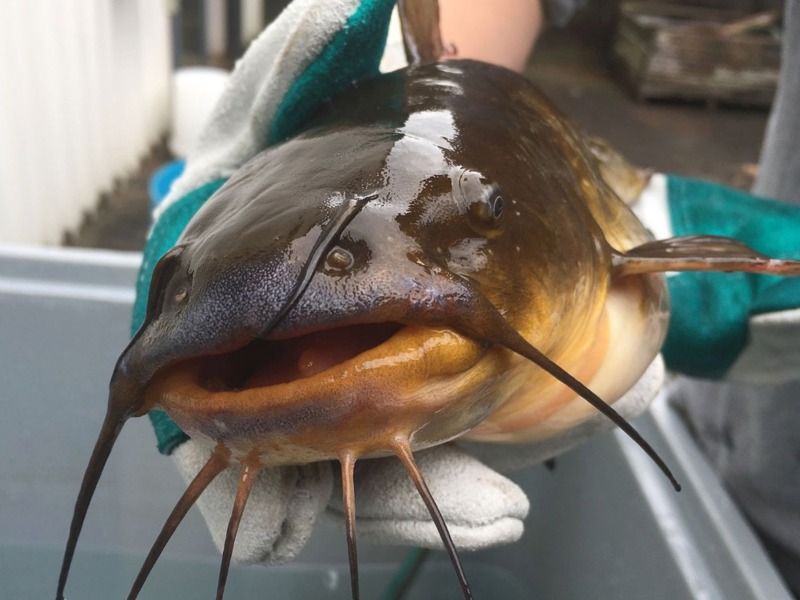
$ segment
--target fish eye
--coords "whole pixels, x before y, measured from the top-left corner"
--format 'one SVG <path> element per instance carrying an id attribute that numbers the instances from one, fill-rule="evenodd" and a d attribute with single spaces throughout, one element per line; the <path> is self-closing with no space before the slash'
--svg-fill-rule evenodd
<path id="1" fill-rule="evenodd" d="M 503 198 L 497 185 L 487 185 L 481 192 L 480 196 L 472 200 L 469 205 L 469 210 L 470 216 L 478 222 L 485 226 L 491 227 L 497 224 L 503 212 Z"/>
<path id="2" fill-rule="evenodd" d="M 500 234 L 503 228 L 503 215 L 505 203 L 502 192 L 498 184 L 492 182 L 480 174 L 473 171 L 464 171 L 458 178 L 458 200 L 466 211 L 470 226 L 477 233 L 485 237 L 494 237 Z"/>
<path id="3" fill-rule="evenodd" d="M 499 188 L 496 194 L 492 197 L 491 202 L 491 210 L 494 220 L 499 219 L 502 214 L 504 206 L 503 196 L 499 194 Z"/>
<path id="4" fill-rule="evenodd" d="M 179 304 L 184 302 L 188 297 L 188 288 L 182 285 L 173 295 L 173 301 Z"/>
<path id="5" fill-rule="evenodd" d="M 172 280 L 169 284 L 165 291 L 165 301 L 174 308 L 179 309 L 186 305 L 190 297 L 190 293 L 192 288 L 192 276 L 187 273 L 176 273 Z"/>
<path id="6" fill-rule="evenodd" d="M 328 254 L 326 258 L 326 264 L 328 268 L 334 271 L 344 271 L 349 269 L 353 266 L 355 261 L 352 253 L 349 251 L 339 246 L 335 246 Z"/>
<path id="7" fill-rule="evenodd" d="M 499 185 L 489 180 L 478 172 L 466 170 L 459 174 L 457 182 L 457 199 L 467 213 L 471 221 L 479 229 L 494 229 L 500 226 L 502 216 L 504 209 L 504 199 Z"/>
<path id="8" fill-rule="evenodd" d="M 186 304 L 189 298 L 191 287 L 191 279 L 185 275 L 181 275 L 173 280 L 166 291 L 166 297 L 171 305 L 176 308 L 181 308 Z"/>

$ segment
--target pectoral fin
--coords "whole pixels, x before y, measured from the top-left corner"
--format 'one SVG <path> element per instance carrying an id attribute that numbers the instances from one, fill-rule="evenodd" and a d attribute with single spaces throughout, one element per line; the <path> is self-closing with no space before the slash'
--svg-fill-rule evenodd
<path id="1" fill-rule="evenodd" d="M 800 261 L 776 259 L 763 255 L 742 243 L 729 238 L 706 235 L 693 235 L 650 242 L 634 248 L 624 253 L 615 254 L 613 260 L 614 276 L 619 277 L 638 274 L 674 271 L 719 271 L 724 272 L 737 271 L 786 276 L 800 276 Z"/>

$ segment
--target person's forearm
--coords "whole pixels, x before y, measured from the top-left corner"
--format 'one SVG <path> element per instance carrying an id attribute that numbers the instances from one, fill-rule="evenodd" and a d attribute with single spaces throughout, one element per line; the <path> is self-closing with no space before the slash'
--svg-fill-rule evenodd
<path id="1" fill-rule="evenodd" d="M 455 48 L 456 58 L 471 58 L 504 66 L 519 71 L 523 70 L 537 38 L 543 27 L 543 14 L 540 0 L 439 0 L 440 7 L 442 40 L 446 47 L 452 44 Z"/>

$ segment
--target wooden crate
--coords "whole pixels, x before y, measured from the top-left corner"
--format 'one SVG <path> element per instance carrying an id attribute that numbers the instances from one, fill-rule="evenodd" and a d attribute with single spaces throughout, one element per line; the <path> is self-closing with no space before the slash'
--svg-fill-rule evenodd
<path id="1" fill-rule="evenodd" d="M 659 2 L 623 2 L 620 6 L 620 14 L 612 52 L 615 65 L 638 99 L 675 98 L 760 106 L 770 106 L 777 85 L 780 59 L 780 31 L 777 13 L 765 13 L 749 16 L 735 11 L 707 9 Z"/>

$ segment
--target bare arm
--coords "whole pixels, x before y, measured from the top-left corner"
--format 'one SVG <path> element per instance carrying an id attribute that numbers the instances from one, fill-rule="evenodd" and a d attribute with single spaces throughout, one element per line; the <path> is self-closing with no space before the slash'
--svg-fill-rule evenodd
<path id="1" fill-rule="evenodd" d="M 442 40 L 446 47 L 453 44 L 458 58 L 472 58 L 508 67 L 517 71 L 522 71 L 537 38 L 543 27 L 544 18 L 540 0 L 440 0 Z"/>

